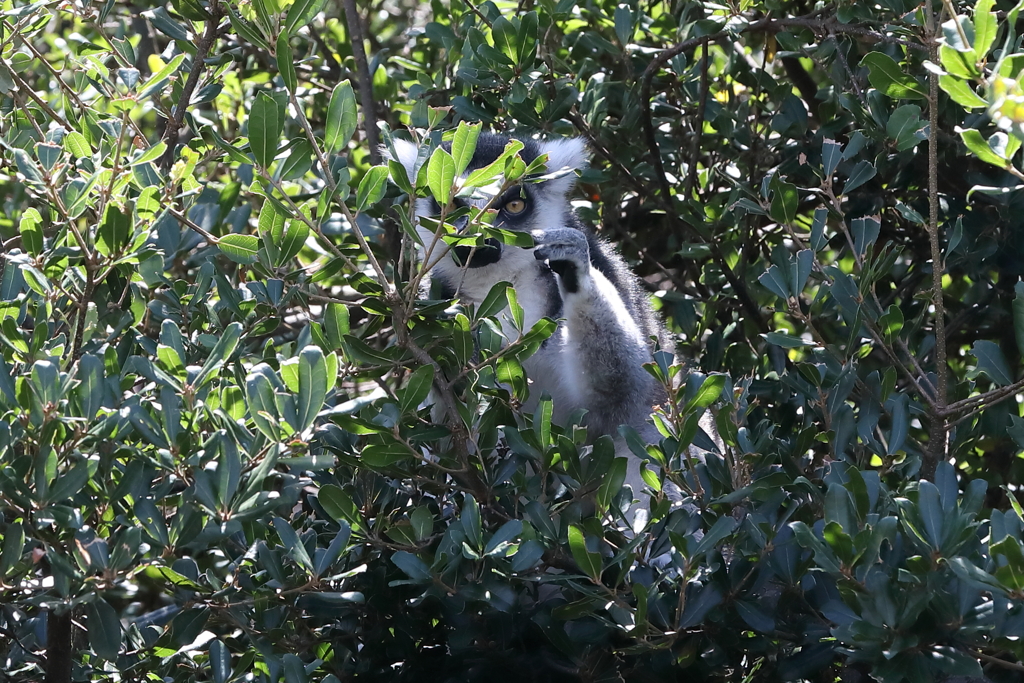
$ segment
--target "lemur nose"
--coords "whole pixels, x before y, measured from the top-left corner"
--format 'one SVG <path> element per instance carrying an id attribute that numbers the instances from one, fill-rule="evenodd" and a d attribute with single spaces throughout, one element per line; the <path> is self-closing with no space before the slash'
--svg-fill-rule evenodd
<path id="1" fill-rule="evenodd" d="M 486 238 L 484 244 L 476 247 L 466 246 L 457 246 L 452 249 L 453 258 L 460 266 L 465 264 L 470 268 L 476 268 L 496 263 L 501 257 L 503 244 L 495 238 Z"/>

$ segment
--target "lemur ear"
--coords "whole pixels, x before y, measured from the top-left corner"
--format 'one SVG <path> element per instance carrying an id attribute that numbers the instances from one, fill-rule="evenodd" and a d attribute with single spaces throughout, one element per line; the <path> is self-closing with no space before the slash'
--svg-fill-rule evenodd
<path id="1" fill-rule="evenodd" d="M 539 152 L 548 154 L 547 173 L 552 173 L 566 169 L 577 171 L 584 169 L 588 163 L 590 155 L 588 148 L 582 138 L 566 138 L 562 139 L 542 140 L 539 144 Z M 572 189 L 576 181 L 576 175 L 571 172 L 556 179 L 548 181 L 544 184 L 564 196 Z"/>
<path id="2" fill-rule="evenodd" d="M 418 147 L 415 143 L 399 138 L 395 137 L 391 139 L 394 149 L 394 153 L 385 145 L 381 146 L 380 151 L 383 158 L 387 160 L 398 160 L 405 168 L 410 181 L 414 180 L 418 170 L 417 165 Z"/>

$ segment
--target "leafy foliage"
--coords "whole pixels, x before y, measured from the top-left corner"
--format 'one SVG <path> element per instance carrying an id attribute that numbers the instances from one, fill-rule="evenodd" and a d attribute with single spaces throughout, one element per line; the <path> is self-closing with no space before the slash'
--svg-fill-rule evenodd
<path id="1" fill-rule="evenodd" d="M 113 0 L 101 5 L 6 2 L 0 22 L 0 202 L 0 535 L 0 655 L 10 680 L 310 681 L 424 679 L 827 680 L 931 681 L 955 674 L 1016 681 L 1024 656 L 1021 370 L 1024 336 L 1020 150 L 1024 121 L 1018 6 L 906 3 L 700 3 L 449 2 L 330 6 L 321 0 L 184 0 L 148 7 Z M 483 125 L 586 137 L 595 155 L 577 209 L 637 263 L 679 343 L 646 366 L 668 395 L 651 416 L 662 438 L 650 445 L 626 427 L 616 439 L 644 462 L 645 492 L 623 486 L 627 462 L 611 438 L 553 422 L 550 399 L 527 415 L 524 361 L 557 327 L 549 318 L 527 327 L 513 287 L 500 282 L 479 306 L 424 298 L 425 273 L 448 246 L 529 240 L 451 202 L 476 188 L 525 182 L 546 169 L 524 163 L 514 142 L 497 162 L 462 179 Z M 376 137 L 410 136 L 421 149 L 417 177 L 380 156 Z M 443 207 L 432 242 L 418 242 L 413 200 L 430 197 Z M 698 422 L 710 410 L 726 449 L 700 439 Z M 650 506 L 630 518 L 630 501 L 650 496 Z"/>

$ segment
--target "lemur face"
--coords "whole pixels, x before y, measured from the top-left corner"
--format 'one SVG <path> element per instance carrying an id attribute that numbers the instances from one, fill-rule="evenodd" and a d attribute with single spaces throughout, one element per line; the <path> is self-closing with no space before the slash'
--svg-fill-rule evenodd
<path id="1" fill-rule="evenodd" d="M 497 212 L 494 222 L 495 227 L 531 233 L 563 227 L 570 208 L 566 196 L 575 183 L 575 174 L 569 173 L 556 178 L 537 183 L 521 183 L 505 189 L 500 197 L 495 198 L 494 191 L 501 188 L 503 179 L 499 177 L 487 188 L 479 188 L 470 196 L 452 198 L 455 209 L 461 206 L 489 207 Z M 541 154 L 548 154 L 547 169 L 549 173 L 565 169 L 578 170 L 584 167 L 588 157 L 585 144 L 579 139 L 536 140 L 532 138 L 482 132 L 478 139 L 474 155 L 462 177 L 466 177 L 474 171 L 487 166 L 499 158 L 510 140 L 515 139 L 524 143 L 519 155 L 528 166 Z M 461 246 L 451 249 L 449 253 L 454 265 L 478 268 L 497 263 L 510 247 L 493 238 L 487 238 L 484 245 L 475 247 Z M 417 171 L 417 147 L 412 143 L 395 138 L 395 149 L 411 179 Z M 432 199 L 418 199 L 417 215 L 439 217 L 442 208 Z M 433 232 L 421 226 L 418 230 L 427 245 L 432 240 Z M 467 217 L 454 222 L 457 228 L 462 229 L 468 222 Z M 450 151 L 450 142 L 441 145 Z"/>

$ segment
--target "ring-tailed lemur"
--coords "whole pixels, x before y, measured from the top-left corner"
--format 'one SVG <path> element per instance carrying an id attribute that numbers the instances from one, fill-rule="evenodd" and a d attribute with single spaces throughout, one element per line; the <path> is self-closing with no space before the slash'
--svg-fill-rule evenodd
<path id="1" fill-rule="evenodd" d="M 506 280 L 514 285 L 528 328 L 544 316 L 560 321 L 555 333 L 523 364 L 531 384 L 531 404 L 545 391 L 552 397 L 557 422 L 579 409 L 587 410 L 586 423 L 591 434 L 617 435 L 618 425 L 626 424 L 642 429 L 663 392 L 658 384 L 641 366 L 650 361 L 656 338 L 663 348 L 671 348 L 669 336 L 654 313 L 640 281 L 610 245 L 596 237 L 591 228 L 580 221 L 566 196 L 576 183 L 574 172 L 544 181 L 513 186 L 495 201 L 490 198 L 455 199 L 498 209 L 495 225 L 532 234 L 536 247 L 529 249 L 506 245 L 490 238 L 482 248 L 457 247 L 434 264 L 430 275 L 444 295 L 479 305 L 495 283 Z M 519 156 L 528 165 L 542 154 L 548 154 L 547 171 L 580 170 L 589 160 L 585 144 L 579 139 L 538 140 L 515 137 L 524 144 Z M 465 176 L 496 161 L 511 138 L 500 134 L 481 134 Z M 395 151 L 412 179 L 416 174 L 417 146 L 395 138 Z M 421 199 L 417 208 L 418 215 L 438 216 L 440 209 L 432 199 Z M 425 245 L 431 243 L 433 232 L 420 226 Z"/>

